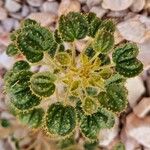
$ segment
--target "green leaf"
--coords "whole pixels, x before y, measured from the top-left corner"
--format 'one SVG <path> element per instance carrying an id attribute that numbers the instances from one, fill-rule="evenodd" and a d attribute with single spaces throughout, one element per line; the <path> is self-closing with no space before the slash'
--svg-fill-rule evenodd
<path id="1" fill-rule="evenodd" d="M 125 145 L 121 142 L 118 143 L 114 146 L 113 150 L 126 150 Z"/>
<path id="2" fill-rule="evenodd" d="M 121 46 L 116 48 L 113 54 L 113 60 L 116 64 L 116 71 L 118 72 L 122 75 L 126 77 L 133 77 L 137 75 L 142 72 L 143 68 L 143 64 L 136 58 L 138 54 L 139 53 L 138 48 L 135 44 L 131 43 L 124 44 Z"/>
<path id="3" fill-rule="evenodd" d="M 70 55 L 66 52 L 59 52 L 59 53 L 55 55 L 56 62 L 57 61 L 61 64 L 59 65 L 66 66 L 70 65 L 71 61 L 71 59 Z"/>
<path id="4" fill-rule="evenodd" d="M 127 61 L 132 59 L 136 58 L 139 52 L 137 45 L 136 45 L 132 43 L 125 43 L 127 44 L 122 44 L 122 45 L 116 48 L 115 49 L 113 53 L 113 61 L 117 64 L 121 62 Z"/>
<path id="5" fill-rule="evenodd" d="M 89 58 L 91 58 L 97 53 L 93 50 L 92 46 L 88 46 L 90 47 L 86 48 L 85 53 Z"/>
<path id="6" fill-rule="evenodd" d="M 90 86 L 88 87 L 86 87 L 86 91 L 89 96 L 94 96 L 98 95 L 99 90 L 97 89 L 99 88 L 97 88 L 93 86 L 94 87 Z"/>
<path id="7" fill-rule="evenodd" d="M 104 21 L 97 17 L 96 14 L 92 13 L 88 13 L 86 16 L 88 21 L 89 26 L 88 31 L 88 36 L 90 36 L 94 38 L 97 32 L 97 31 L 102 29 L 109 32 L 114 33 L 115 31 L 115 27 L 116 29 L 115 24 L 115 22 L 114 21 L 110 19 L 104 20 Z"/>
<path id="8" fill-rule="evenodd" d="M 29 109 L 40 104 L 41 99 L 35 95 L 31 93 L 33 92 L 30 91 L 30 88 L 27 88 L 26 90 L 16 93 L 10 97 L 11 99 L 11 101 L 15 107 L 21 110 L 28 109 Z"/>
<path id="9" fill-rule="evenodd" d="M 72 149 L 66 149 L 70 147 L 70 146 L 74 146 L 72 145 L 76 144 L 75 138 L 72 136 L 71 137 L 63 139 L 59 141 L 58 146 L 60 150 L 67 150 L 65 149 L 70 150 Z"/>
<path id="10" fill-rule="evenodd" d="M 59 20 L 59 31 L 61 36 L 63 40 L 68 42 L 72 42 L 76 39 L 82 39 L 87 35 L 88 29 L 88 24 L 86 19 L 85 16 L 80 13 L 75 12 L 71 12 L 69 13 L 65 16 L 66 15 L 62 15 Z"/>
<path id="11" fill-rule="evenodd" d="M 61 37 L 59 31 L 56 29 L 54 33 L 55 41 L 59 44 L 63 42 Z"/>
<path id="12" fill-rule="evenodd" d="M 0 123 L 3 128 L 7 128 L 10 127 L 10 121 L 7 119 L 2 119 L 1 118 Z"/>
<path id="13" fill-rule="evenodd" d="M 78 80 L 74 80 L 71 85 L 70 91 L 74 91 L 75 90 L 79 87 L 80 83 L 80 81 Z"/>
<path id="14" fill-rule="evenodd" d="M 143 65 L 138 59 L 134 58 L 123 62 L 117 63 L 115 67 L 116 71 L 118 72 L 125 77 L 129 77 L 127 78 L 133 77 L 137 75 L 143 71 Z"/>
<path id="15" fill-rule="evenodd" d="M 5 76 L 5 83 L 6 91 L 10 92 L 10 94 L 15 94 L 22 91 L 26 90 L 29 86 L 30 76 L 31 78 L 32 73 L 30 71 L 26 70 L 22 70 L 20 71 L 16 71 L 18 72 L 14 71 L 16 72 L 12 71 L 8 72 Z"/>
<path id="16" fill-rule="evenodd" d="M 17 108 L 21 110 L 28 109 L 33 107 L 39 105 L 41 99 L 36 96 L 31 92 L 29 87 L 30 83 L 30 78 L 32 74 L 30 71 L 26 70 L 20 70 L 22 71 L 15 72 L 11 71 L 7 73 L 5 77 L 5 81 L 6 91 L 8 91 L 11 101 L 12 104 Z"/>
<path id="17" fill-rule="evenodd" d="M 47 29 L 43 27 L 34 25 L 35 26 L 30 26 L 24 27 L 21 31 L 21 32 L 18 36 L 18 38 L 17 42 L 19 47 L 22 51 L 26 51 L 27 48 L 28 51 L 39 53 L 44 51 L 48 51 L 53 46 L 54 40 L 53 35 L 50 30 Z M 25 46 L 26 49 L 24 49 Z"/>
<path id="18" fill-rule="evenodd" d="M 31 69 L 30 68 L 30 66 L 28 62 L 23 60 L 22 60 L 15 62 L 15 64 L 13 66 L 13 71 L 27 70 Z"/>
<path id="19" fill-rule="evenodd" d="M 101 92 L 98 96 L 98 97 L 100 104 L 101 105 L 112 111 L 116 113 L 124 111 L 125 107 L 126 109 L 127 103 L 127 91 L 125 87 L 123 85 L 112 83 L 113 84 L 108 84 L 110 85 L 106 86 L 106 92 Z"/>
<path id="20" fill-rule="evenodd" d="M 92 143 L 90 142 L 85 142 L 84 145 L 85 150 L 98 150 L 98 145 L 99 145 L 97 141 Z"/>
<path id="21" fill-rule="evenodd" d="M 89 97 L 85 97 L 85 98 L 82 103 L 82 108 L 85 113 L 85 114 L 90 115 L 96 112 L 97 112 L 99 106 L 98 103 L 97 99 L 96 99 Z"/>
<path id="22" fill-rule="evenodd" d="M 88 139 L 95 140 L 97 139 L 97 136 L 100 130 L 100 129 L 109 128 L 113 127 L 113 126 L 115 122 L 114 115 L 110 112 L 103 108 L 99 108 L 98 112 L 95 113 L 91 115 L 86 115 L 82 114 L 82 116 L 80 118 L 80 125 L 81 131 L 84 135 L 84 136 L 88 138 Z"/>
<path id="23" fill-rule="evenodd" d="M 49 49 L 48 53 L 53 59 L 56 53 L 56 51 L 59 45 L 55 42 L 54 42 L 52 47 L 53 48 Z"/>
<path id="24" fill-rule="evenodd" d="M 107 85 L 115 83 L 120 84 L 118 83 L 123 83 L 124 84 L 126 80 L 127 79 L 118 73 L 115 73 L 117 74 L 113 74 L 109 79 L 107 79 L 105 84 Z"/>
<path id="25" fill-rule="evenodd" d="M 43 53 L 38 53 L 26 51 L 27 52 L 22 53 L 26 56 L 26 58 L 29 62 L 34 63 L 38 62 L 42 60 L 44 56 Z"/>
<path id="26" fill-rule="evenodd" d="M 17 54 L 18 54 L 19 51 L 18 51 L 17 47 L 13 44 L 9 44 L 6 50 L 6 54 L 9 56 L 13 56 Z"/>
<path id="27" fill-rule="evenodd" d="M 39 72 L 41 73 L 36 73 L 32 76 L 30 81 L 31 83 L 31 88 L 34 93 L 40 96 L 44 97 L 48 97 L 52 95 L 55 91 L 55 84 L 53 83 L 56 79 L 56 76 L 53 74 L 49 72 Z"/>
<path id="28" fill-rule="evenodd" d="M 99 57 L 101 61 L 101 66 L 110 64 L 111 62 L 110 57 L 107 55 L 103 54 L 99 54 L 98 58 Z"/>
<path id="29" fill-rule="evenodd" d="M 114 38 L 113 34 L 104 30 L 99 30 L 96 34 L 96 35 L 93 42 L 93 49 L 97 52 L 99 52 L 103 54 L 107 54 L 111 49 L 112 51 L 112 49 L 114 45 Z"/>
<path id="30" fill-rule="evenodd" d="M 53 35 L 49 29 L 42 27 L 38 24 L 33 24 L 31 25 L 23 26 L 20 31 L 19 33 L 15 33 L 17 34 L 15 42 L 19 50 L 26 56 L 27 60 L 33 63 L 42 60 L 44 51 L 48 51 L 53 48 L 54 43 L 55 43 Z"/>
<path id="31" fill-rule="evenodd" d="M 89 22 L 88 28 L 89 26 L 88 31 L 88 36 L 95 37 L 96 33 L 99 29 L 102 23 L 102 20 L 100 18 L 96 17 L 97 16 L 93 13 L 89 13 L 87 16 L 88 24 Z"/>
<path id="32" fill-rule="evenodd" d="M 61 136 L 63 137 L 68 135 L 72 133 L 76 126 L 76 114 L 75 109 L 71 106 L 67 105 L 65 106 L 58 102 L 53 104 L 49 107 L 49 108 L 47 112 L 46 120 L 46 124 L 48 132 L 53 135 L 56 136 Z"/>
<path id="33" fill-rule="evenodd" d="M 39 25 L 35 20 L 29 19 L 25 19 L 27 20 L 23 20 L 21 23 L 22 26 L 26 26 L 35 25 Z"/>
<path id="34" fill-rule="evenodd" d="M 110 59 L 108 55 L 103 54 L 99 54 L 99 56 L 98 56 L 101 61 L 101 66 L 105 65 L 110 64 Z M 85 54 L 90 58 L 92 58 L 96 53 L 92 47 L 93 46 L 89 46 L 85 51 Z"/>
<path id="35" fill-rule="evenodd" d="M 97 73 L 104 79 L 108 79 L 112 74 L 112 69 L 110 68 L 105 68 L 101 70 Z"/>
<path id="36" fill-rule="evenodd" d="M 107 19 L 103 21 L 101 25 L 101 29 L 102 28 L 105 30 L 109 32 L 114 33 L 116 28 L 115 22 L 111 19 Z"/>
<path id="37" fill-rule="evenodd" d="M 43 118 L 44 114 L 44 110 L 41 108 L 35 108 L 33 109 L 28 111 L 22 112 L 21 111 L 18 115 L 19 119 L 22 123 L 27 125 L 32 128 L 36 128 L 40 126 L 42 123 Z"/>

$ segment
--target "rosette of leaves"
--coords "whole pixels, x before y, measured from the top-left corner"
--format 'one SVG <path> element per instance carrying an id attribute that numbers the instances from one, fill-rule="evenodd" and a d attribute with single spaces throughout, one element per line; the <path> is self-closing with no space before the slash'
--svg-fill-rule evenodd
<path id="1" fill-rule="evenodd" d="M 141 72 L 143 68 L 143 64 L 136 58 L 138 54 L 139 53 L 138 48 L 135 44 L 130 43 L 128 44 L 124 44 L 116 48 L 115 49 L 114 53 L 113 54 L 113 60 L 116 65 L 116 67 L 115 67 L 117 72 L 118 72 L 122 75 L 126 77 L 133 77 Z"/>
<path id="2" fill-rule="evenodd" d="M 11 36 L 12 42 L 8 47 L 6 53 L 11 56 L 21 53 L 25 56 L 28 61 L 33 63 L 36 62 L 37 62 L 43 59 L 44 52 L 47 51 L 48 51 L 53 48 L 53 46 L 55 43 L 54 36 L 53 38 L 53 33 L 48 29 L 41 26 L 36 22 L 29 19 L 28 19 L 23 22 L 22 23 L 21 28 L 14 32 L 13 32 Z"/>
<path id="3" fill-rule="evenodd" d="M 5 78 L 5 90 L 9 97 L 11 107 L 20 121 L 32 128 L 39 128 L 47 133 L 51 136 L 58 138 L 68 138 L 74 134 L 78 128 L 86 140 L 94 142 L 98 139 L 99 130 L 108 129 L 114 126 L 115 120 L 119 113 L 125 110 L 127 103 L 127 91 L 124 85 L 127 79 L 127 78 L 137 76 L 142 70 L 143 66 L 141 62 L 136 58 L 138 54 L 138 49 L 136 45 L 132 43 L 126 43 L 120 46 L 115 47 L 114 39 L 115 23 L 111 20 L 105 20 L 99 19 L 94 13 L 83 14 L 75 12 L 71 12 L 67 14 L 60 16 L 57 26 L 54 32 L 51 31 L 46 27 L 41 26 L 40 24 L 33 20 L 28 19 L 23 21 L 20 28 L 11 34 L 11 42 L 6 51 L 9 56 L 23 55 L 24 60 L 17 61 L 14 65 L 11 70 L 6 73 Z M 77 52 L 76 41 L 83 39 L 88 39 L 85 47 L 81 53 Z M 33 65 L 47 66 L 47 70 L 34 72 L 30 67 Z M 69 49 L 64 45 L 69 44 Z"/>

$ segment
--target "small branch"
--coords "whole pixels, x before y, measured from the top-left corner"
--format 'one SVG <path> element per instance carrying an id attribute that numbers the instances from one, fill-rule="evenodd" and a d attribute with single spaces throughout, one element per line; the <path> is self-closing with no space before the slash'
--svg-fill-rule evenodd
<path id="1" fill-rule="evenodd" d="M 89 63 L 91 63 L 99 56 L 100 52 L 98 52 L 90 59 Z"/>
<path id="2" fill-rule="evenodd" d="M 52 65 L 56 68 L 60 69 L 62 71 L 63 70 L 61 66 L 60 66 L 55 62 L 52 60 L 50 56 L 46 53 L 44 53 L 44 56 L 46 61 L 43 61 L 49 66 L 50 65 L 51 66 Z"/>
<path id="3" fill-rule="evenodd" d="M 75 61 L 76 55 L 76 51 L 75 42 L 73 42 L 71 43 L 72 49 L 72 64 L 74 67 L 76 62 Z"/>
<path id="4" fill-rule="evenodd" d="M 105 65 L 100 67 L 100 69 L 110 68 L 115 66 L 115 64 L 108 64 L 110 65 Z"/>

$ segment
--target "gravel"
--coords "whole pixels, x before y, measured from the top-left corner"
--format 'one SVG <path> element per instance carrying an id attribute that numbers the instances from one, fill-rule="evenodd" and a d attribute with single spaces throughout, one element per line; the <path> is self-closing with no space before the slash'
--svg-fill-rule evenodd
<path id="1" fill-rule="evenodd" d="M 94 12 L 100 18 L 110 18 L 115 19 L 117 25 L 117 29 L 115 33 L 115 44 L 118 44 L 126 40 L 137 43 L 140 50 L 138 58 L 144 63 L 144 70 L 142 74 L 138 77 L 128 80 L 127 85 L 129 92 L 128 98 L 129 100 L 129 107 L 126 111 L 123 116 L 123 125 L 121 120 L 118 120 L 116 127 L 109 131 L 102 131 L 102 136 L 100 142 L 99 141 L 100 146 L 108 150 L 112 150 L 112 145 L 116 142 L 122 140 L 126 146 L 126 150 L 136 150 L 134 149 L 142 150 L 144 146 L 146 150 L 150 148 L 149 137 L 150 130 L 149 125 L 149 117 L 150 84 L 150 77 L 145 76 L 146 72 L 150 69 L 150 0 L 112 0 L 90 0 L 33 0 L 0 0 L 0 117 L 2 112 L 6 111 L 4 114 L 8 113 L 5 107 L 5 110 L 2 109 L 5 105 L 3 101 L 7 99 L 7 98 L 3 92 L 3 77 L 6 71 L 10 69 L 15 60 L 14 58 L 8 57 L 5 52 L 6 47 L 9 43 L 9 33 L 18 28 L 20 21 L 26 18 L 34 19 L 39 22 L 44 26 L 51 27 L 49 28 L 54 29 L 56 22 L 60 15 L 65 14 L 71 11 L 81 12 Z M 10 136 L 11 131 L 2 131 L 7 135 L 5 141 L 4 139 L 0 140 L 0 149 L 10 150 L 8 148 L 12 147 Z M 82 40 L 76 43 L 76 48 L 81 49 L 85 46 L 85 42 L 86 41 Z M 31 144 L 32 138 L 27 135 L 26 139 L 28 140 L 21 141 L 21 145 L 25 145 L 25 143 Z M 45 70 L 45 68 L 33 67 L 31 68 L 35 71 L 40 70 L 40 71 Z M 24 127 L 21 131 L 16 128 L 13 128 L 13 132 L 21 132 L 22 130 L 26 131 Z M 145 78 L 141 78 L 142 75 Z"/>

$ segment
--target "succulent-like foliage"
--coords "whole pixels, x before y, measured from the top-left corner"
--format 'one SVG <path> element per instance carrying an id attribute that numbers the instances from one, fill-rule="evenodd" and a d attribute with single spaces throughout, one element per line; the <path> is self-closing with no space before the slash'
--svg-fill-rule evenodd
<path id="1" fill-rule="evenodd" d="M 97 110 L 97 112 L 91 115 L 80 114 L 78 115 L 82 115 L 79 122 L 80 122 L 80 125 L 81 131 L 85 137 L 89 138 L 90 139 L 94 140 L 96 139 L 100 129 L 109 128 L 113 127 L 115 121 L 114 118 L 113 114 L 109 111 L 101 107 Z"/>
<path id="2" fill-rule="evenodd" d="M 109 84 L 106 88 L 106 92 L 100 92 L 98 96 L 99 101 L 101 105 L 114 112 L 121 112 L 125 107 L 126 109 L 127 101 L 127 91 L 123 85 L 112 83 L 114 84 Z"/>
<path id="3" fill-rule="evenodd" d="M 68 42 L 72 42 L 76 39 L 81 39 L 85 37 L 88 31 L 88 24 L 85 16 L 81 14 L 74 12 L 72 12 L 66 15 L 62 15 L 60 18 L 59 23 L 59 31 L 61 35 L 63 40 Z"/>
<path id="4" fill-rule="evenodd" d="M 62 106 L 64 105 L 60 103 L 57 103 L 53 104 L 49 107 L 46 118 L 46 126 L 49 133 L 50 131 L 50 134 L 55 135 L 61 136 L 65 136 L 71 133 L 75 129 L 76 123 L 76 116 L 75 109 L 71 106 Z"/>
<path id="5" fill-rule="evenodd" d="M 124 144 L 121 142 L 118 143 L 114 146 L 113 150 L 125 150 L 126 149 Z"/>
<path id="6" fill-rule="evenodd" d="M 17 54 L 18 53 L 18 49 L 17 48 L 14 44 L 10 44 L 10 46 L 9 44 L 6 50 L 6 54 L 9 56 L 13 56 Z"/>
<path id="7" fill-rule="evenodd" d="M 125 44 L 120 47 L 117 47 L 114 52 L 113 55 L 113 61 L 115 62 L 116 66 L 116 71 L 117 71 L 121 74 L 126 77 L 132 77 L 138 74 L 142 71 L 143 67 L 142 63 L 135 57 L 138 55 L 138 47 L 134 44 L 128 43 L 130 44 Z"/>
<path id="8" fill-rule="evenodd" d="M 92 141 L 96 140 L 100 130 L 113 127 L 115 120 L 115 116 L 124 111 L 127 105 L 127 91 L 124 85 L 127 79 L 128 78 L 138 75 L 142 70 L 143 66 L 141 62 L 136 58 L 138 54 L 138 49 L 136 45 L 132 43 L 126 43 L 117 47 L 114 46 L 114 39 L 115 23 L 111 20 L 101 20 L 94 13 L 83 14 L 75 12 L 71 12 L 67 14 L 60 16 L 58 23 L 58 28 L 53 32 L 37 23 L 36 21 L 28 19 L 23 21 L 20 28 L 11 34 L 11 42 L 6 51 L 9 56 L 20 55 L 24 55 L 25 60 L 20 60 L 15 63 L 11 70 L 6 73 L 5 78 L 5 90 L 10 98 L 10 107 L 18 118 L 24 123 L 33 128 L 39 128 L 44 131 L 55 137 L 62 138 L 67 138 L 75 132 L 76 128 L 80 128 L 82 135 L 87 139 Z M 76 50 L 76 41 L 85 38 L 87 39 L 87 44 L 80 54 Z M 30 69 L 32 65 L 46 65 L 49 70 L 45 71 L 35 72 Z M 65 46 L 69 44 L 69 49 Z"/>
<path id="9" fill-rule="evenodd" d="M 44 114 L 44 110 L 41 108 L 37 108 L 33 109 L 27 112 L 22 112 L 18 113 L 18 116 L 21 122 L 28 125 L 30 127 L 35 128 L 39 127 L 42 123 L 43 118 Z"/>
<path id="10" fill-rule="evenodd" d="M 85 150 L 97 150 L 98 146 L 98 142 L 97 141 L 95 142 L 91 142 L 93 143 L 86 141 L 84 144 L 84 146 Z"/>
<path id="11" fill-rule="evenodd" d="M 7 128 L 10 127 L 11 124 L 10 123 L 8 119 L 2 119 L 1 118 L 0 123 L 3 128 Z"/>
<path id="12" fill-rule="evenodd" d="M 23 28 L 19 29 L 13 33 L 12 34 L 13 43 L 10 45 L 9 46 L 7 52 L 9 51 L 10 54 L 11 49 L 17 49 L 19 51 L 25 55 L 27 60 L 33 63 L 42 60 L 43 56 L 43 52 L 46 51 L 51 50 L 49 49 L 53 48 L 54 42 L 55 44 L 53 34 L 47 29 L 43 27 L 42 27 L 37 23 L 36 22 L 29 19 L 27 19 L 22 23 L 22 27 Z M 15 50 L 13 50 L 14 53 Z"/>
<path id="13" fill-rule="evenodd" d="M 98 30 L 98 32 L 97 32 L 93 43 L 93 47 L 96 52 L 100 52 L 102 54 L 106 54 L 113 48 L 114 42 L 114 38 L 113 34 L 105 30 Z"/>
<path id="14" fill-rule="evenodd" d="M 33 92 L 39 96 L 44 97 L 48 97 L 52 95 L 54 93 L 55 89 L 55 84 L 52 82 L 54 82 L 56 77 L 55 76 L 55 75 L 49 72 L 44 72 L 40 73 L 37 73 L 32 76 L 30 81 L 31 85 L 31 88 Z"/>
<path id="15" fill-rule="evenodd" d="M 23 60 L 19 60 L 21 61 L 18 61 L 14 64 L 12 70 L 13 68 L 13 71 L 28 70 L 30 70 L 30 66 L 29 63 Z"/>

